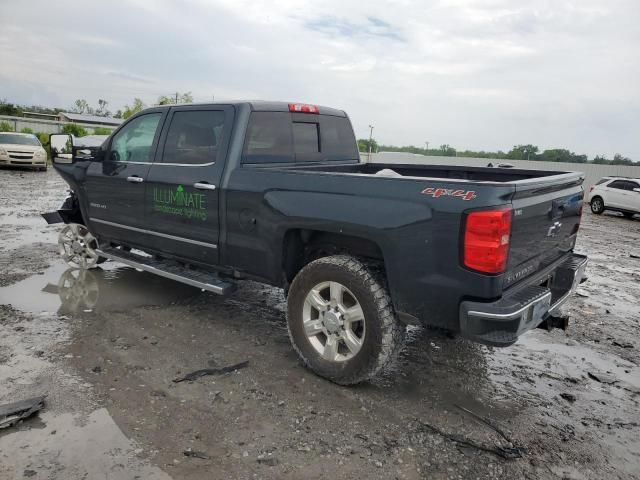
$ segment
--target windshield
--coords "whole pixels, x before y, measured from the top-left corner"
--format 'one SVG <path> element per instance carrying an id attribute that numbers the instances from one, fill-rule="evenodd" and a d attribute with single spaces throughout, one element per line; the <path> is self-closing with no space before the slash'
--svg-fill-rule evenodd
<path id="1" fill-rule="evenodd" d="M 28 145 L 31 146 L 41 146 L 40 142 L 35 136 L 31 135 L 20 135 L 8 133 L 0 133 L 0 144 Z"/>

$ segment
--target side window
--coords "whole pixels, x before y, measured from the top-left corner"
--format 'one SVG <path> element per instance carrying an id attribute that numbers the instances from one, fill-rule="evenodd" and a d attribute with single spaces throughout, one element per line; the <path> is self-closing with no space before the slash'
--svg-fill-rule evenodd
<path id="1" fill-rule="evenodd" d="M 603 184 L 604 183 L 610 180 L 610 179 L 605 177 L 605 178 L 600 179 L 596 184 L 597 185 Z"/>
<path id="2" fill-rule="evenodd" d="M 286 112 L 253 112 L 250 118 L 246 136 L 246 140 L 243 154 L 242 163 L 285 163 L 294 161 L 290 114 Z"/>
<path id="3" fill-rule="evenodd" d="M 225 111 L 215 110 L 191 111 L 178 111 L 173 113 L 166 138 L 163 155 L 162 162 L 167 163 L 190 164 L 202 164 L 215 162 L 219 146 L 222 141 L 225 118 Z"/>
<path id="4" fill-rule="evenodd" d="M 632 191 L 635 189 L 640 188 L 640 184 L 636 183 L 637 182 L 628 181 L 627 184 L 627 188 Z"/>
<path id="5" fill-rule="evenodd" d="M 318 153 L 320 150 L 319 134 L 318 123 L 313 123 L 293 122 L 293 134 L 295 151 L 296 155 L 314 153 Z"/>
<path id="6" fill-rule="evenodd" d="M 611 188 L 625 190 L 626 188 L 626 182 L 622 180 L 617 180 L 612 182 L 607 186 Z"/>
<path id="7" fill-rule="evenodd" d="M 148 162 L 152 161 L 151 154 L 151 149 L 162 113 L 150 113 L 136 118 L 126 125 L 113 137 L 109 159 L 113 161 L 130 162 Z"/>

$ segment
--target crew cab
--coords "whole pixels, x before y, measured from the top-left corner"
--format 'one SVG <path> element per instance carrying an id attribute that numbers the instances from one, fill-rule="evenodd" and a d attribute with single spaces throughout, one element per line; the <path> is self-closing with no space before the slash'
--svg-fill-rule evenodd
<path id="1" fill-rule="evenodd" d="M 99 145 L 62 135 L 50 136 L 54 167 L 74 192 L 58 211 L 44 215 L 48 222 L 67 222 L 60 235 L 61 253 L 71 265 L 90 269 L 106 258 L 220 294 L 230 293 L 239 279 L 252 279 L 283 288 L 287 294 L 287 322 L 292 344 L 306 365 L 318 374 L 340 384 L 352 384 L 371 378 L 385 367 L 400 348 L 407 324 L 422 324 L 447 329 L 488 345 L 509 346 L 525 331 L 543 325 L 557 325 L 558 310 L 582 279 L 588 258 L 573 252 L 582 212 L 584 176 L 579 173 L 453 166 L 372 164 L 361 162 L 350 120 L 342 110 L 295 103 L 249 101 L 149 108 L 130 118 Z"/>

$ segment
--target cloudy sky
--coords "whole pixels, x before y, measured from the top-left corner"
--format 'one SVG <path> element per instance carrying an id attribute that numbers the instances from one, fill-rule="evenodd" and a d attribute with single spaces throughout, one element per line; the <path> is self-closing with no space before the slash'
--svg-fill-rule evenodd
<path id="1" fill-rule="evenodd" d="M 514 144 L 533 143 L 543 148 L 566 147 L 579 153 L 612 155 L 617 152 L 640 161 L 640 0 L 472 0 L 320 1 L 276 0 L 265 2 L 226 0 L 163 1 L 159 0 L 114 0 L 98 2 L 58 0 L 0 0 L 0 98 L 17 103 L 70 107 L 77 97 L 95 105 L 103 97 L 114 111 L 138 96 L 150 105 L 162 94 L 191 91 L 197 101 L 236 99 L 296 100 L 342 108 L 350 114 L 358 137 L 368 137 L 368 124 L 375 125 L 374 136 L 381 143 L 401 145 L 448 144 L 459 149 L 509 150 Z"/>

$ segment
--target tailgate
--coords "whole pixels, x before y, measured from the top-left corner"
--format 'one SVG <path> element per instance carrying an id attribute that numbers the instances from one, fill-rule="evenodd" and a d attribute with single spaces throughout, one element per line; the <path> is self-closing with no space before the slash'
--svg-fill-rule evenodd
<path id="1" fill-rule="evenodd" d="M 503 287 L 506 288 L 539 271 L 573 249 L 576 239 L 582 211 L 584 193 L 582 186 L 584 178 L 581 173 L 567 173 L 549 177 L 516 182 L 516 190 L 512 199 L 513 215 L 509 257 Z"/>

